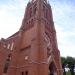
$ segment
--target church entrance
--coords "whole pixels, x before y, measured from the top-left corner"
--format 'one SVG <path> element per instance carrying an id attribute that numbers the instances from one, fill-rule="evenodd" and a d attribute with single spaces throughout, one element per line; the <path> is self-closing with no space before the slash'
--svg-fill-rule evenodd
<path id="1" fill-rule="evenodd" d="M 49 66 L 49 74 L 47 75 L 57 75 L 57 73 L 56 68 L 54 63 L 52 62 Z"/>

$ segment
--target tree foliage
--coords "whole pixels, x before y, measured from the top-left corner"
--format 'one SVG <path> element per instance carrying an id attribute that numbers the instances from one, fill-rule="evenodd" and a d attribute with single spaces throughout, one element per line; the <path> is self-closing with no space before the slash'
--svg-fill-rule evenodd
<path id="1" fill-rule="evenodd" d="M 64 75 L 66 75 L 66 73 L 65 68 L 69 68 L 69 69 L 71 73 L 71 75 L 74 75 L 75 73 L 74 74 L 75 64 L 75 58 L 68 56 L 69 57 L 64 58 L 66 57 L 61 57 L 62 67 L 64 71 Z"/>

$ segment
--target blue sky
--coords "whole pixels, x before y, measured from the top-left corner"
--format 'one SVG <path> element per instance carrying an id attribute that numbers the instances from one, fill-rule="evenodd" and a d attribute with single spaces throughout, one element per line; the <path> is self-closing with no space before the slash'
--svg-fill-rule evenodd
<path id="1" fill-rule="evenodd" d="M 75 44 L 74 46 L 75 42 L 75 24 L 74 26 L 75 22 L 75 0 L 49 0 L 50 4 L 52 8 L 54 22 L 57 34 L 58 46 L 62 57 L 63 56 L 71 56 L 75 57 Z M 14 33 L 19 30 L 19 29 L 21 25 L 25 10 L 26 5 L 29 0 L 0 0 L 0 38 L 6 38 Z"/>

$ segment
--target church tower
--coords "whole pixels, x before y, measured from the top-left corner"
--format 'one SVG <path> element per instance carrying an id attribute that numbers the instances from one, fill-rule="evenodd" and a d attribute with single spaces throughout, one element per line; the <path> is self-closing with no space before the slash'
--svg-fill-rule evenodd
<path id="1" fill-rule="evenodd" d="M 60 59 L 60 53 L 58 49 L 57 42 L 56 33 L 53 20 L 52 12 L 51 7 L 47 1 L 48 0 L 30 0 L 30 1 L 27 6 L 24 17 L 21 28 L 19 29 L 23 31 L 22 35 L 23 39 L 22 37 L 23 42 L 22 40 L 22 45 L 21 49 L 25 49 L 25 47 L 27 48 L 31 47 L 30 48 L 29 52 L 30 51 L 28 54 L 30 65 L 33 66 L 29 68 L 30 70 L 29 75 L 62 75 L 62 69 Z"/>
<path id="2" fill-rule="evenodd" d="M 53 20 L 52 12 L 51 7 L 47 0 L 30 0 L 28 4 L 27 5 L 25 12 L 24 19 L 23 17 L 22 25 L 18 32 L 5 40 L 6 42 L 11 43 L 11 47 L 10 49 L 8 44 L 9 52 L 10 56 L 7 57 L 10 59 L 9 63 L 6 63 L 11 65 L 6 65 L 9 67 L 6 67 L 4 73 L 2 74 L 7 75 L 63 75 L 62 72 L 61 62 L 60 57 L 60 53 L 58 49 L 56 34 L 56 33 Z M 0 73 L 1 75 L 3 71 L 1 71 Z M 4 63 L 6 59 L 2 62 L 3 63 Z M 3 70 L 3 66 L 2 68 L 0 68 L 2 70 Z M 5 58 L 4 56 L 3 60 Z M 8 55 L 7 53 L 6 56 Z M 11 56 L 11 60 L 10 58 Z M 0 60 L 1 62 L 1 58 Z"/>

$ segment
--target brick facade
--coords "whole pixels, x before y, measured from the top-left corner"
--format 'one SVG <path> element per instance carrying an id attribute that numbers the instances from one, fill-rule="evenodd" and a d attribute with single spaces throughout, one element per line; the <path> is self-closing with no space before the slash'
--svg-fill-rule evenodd
<path id="1" fill-rule="evenodd" d="M 61 62 L 60 57 L 60 53 L 58 49 L 57 42 L 56 33 L 53 21 L 51 6 L 47 2 L 47 0 L 31 0 L 27 5 L 27 6 L 24 17 L 22 23 L 22 25 L 18 32 L 17 32 L 13 35 L 7 38 L 8 39 L 4 39 L 2 38 L 0 42 L 0 75 L 63 75 L 62 72 Z"/>

